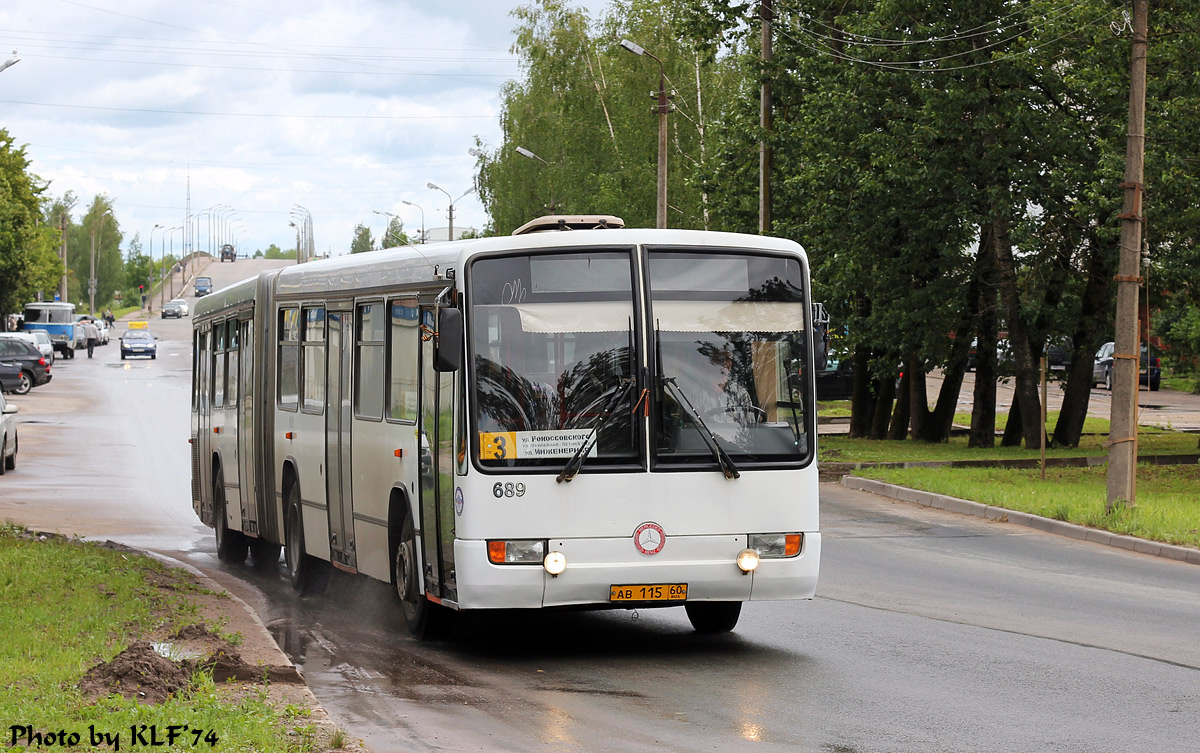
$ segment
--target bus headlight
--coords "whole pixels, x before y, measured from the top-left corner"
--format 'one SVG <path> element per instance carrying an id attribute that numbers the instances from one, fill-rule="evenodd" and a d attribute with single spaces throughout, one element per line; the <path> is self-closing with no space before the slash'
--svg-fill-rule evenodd
<path id="1" fill-rule="evenodd" d="M 797 556 L 801 551 L 803 540 L 803 534 L 799 533 L 751 534 L 748 538 L 748 544 L 749 548 L 756 550 L 762 558 L 788 558 Z"/>
<path id="2" fill-rule="evenodd" d="M 567 562 L 565 555 L 562 552 L 554 551 L 547 554 L 543 562 L 544 569 L 552 576 L 556 576 L 560 574 L 565 570 Z"/>
<path id="3" fill-rule="evenodd" d="M 544 540 L 488 540 L 487 545 L 489 561 L 496 565 L 517 564 L 538 564 L 542 562 L 546 547 Z"/>
<path id="4" fill-rule="evenodd" d="M 737 556 L 736 561 L 737 565 L 742 572 L 747 574 L 753 572 L 757 567 L 759 563 L 759 554 L 755 549 L 747 548 L 741 551 Z"/>

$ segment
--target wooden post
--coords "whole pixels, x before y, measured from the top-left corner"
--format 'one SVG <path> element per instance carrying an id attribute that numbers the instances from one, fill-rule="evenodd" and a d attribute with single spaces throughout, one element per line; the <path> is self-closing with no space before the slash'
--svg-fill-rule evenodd
<path id="1" fill-rule="evenodd" d="M 1123 210 L 1121 214 L 1120 253 L 1117 281 L 1113 391 L 1112 391 L 1106 511 L 1111 512 L 1119 504 L 1133 505 L 1136 501 L 1136 440 L 1137 426 L 1136 403 L 1140 361 L 1138 345 L 1138 303 L 1142 222 L 1141 204 L 1144 172 L 1145 106 L 1148 34 L 1148 0 L 1133 0 L 1133 39 L 1131 59 L 1131 80 L 1125 177 L 1121 186 L 1124 191 Z"/>

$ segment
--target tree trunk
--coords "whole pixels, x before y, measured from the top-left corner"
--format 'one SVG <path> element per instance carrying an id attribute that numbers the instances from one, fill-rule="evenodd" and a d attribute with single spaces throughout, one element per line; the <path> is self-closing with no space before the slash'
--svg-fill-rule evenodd
<path id="1" fill-rule="evenodd" d="M 876 392 L 875 408 L 870 433 L 870 438 L 880 440 L 887 439 L 890 416 L 895 398 L 896 385 L 894 375 L 890 375 L 882 379 L 874 379 L 872 383 Z"/>
<path id="2" fill-rule="evenodd" d="M 1053 445 L 1060 447 L 1078 447 L 1089 403 L 1092 384 L 1093 356 L 1102 339 L 1099 335 L 1101 328 L 1109 323 L 1110 309 L 1112 298 L 1111 283 L 1116 270 L 1116 250 L 1100 243 L 1094 232 L 1090 232 L 1088 245 L 1090 252 L 1087 265 L 1088 276 L 1082 296 L 1080 317 L 1073 338 L 1072 366 L 1067 380 L 1062 408 L 1053 433 Z"/>
<path id="3" fill-rule="evenodd" d="M 850 438 L 859 438 L 868 437 L 875 408 L 875 396 L 872 390 L 870 349 L 863 344 L 855 347 L 854 358 L 854 377 L 849 434 Z"/>
<path id="4" fill-rule="evenodd" d="M 994 218 L 992 234 L 1000 296 L 1008 323 L 1009 339 L 1014 360 L 1016 373 L 1016 389 L 1014 405 L 1020 405 L 1022 432 L 1026 448 L 1040 448 L 1044 431 L 1040 421 L 1039 370 L 1032 357 L 1032 350 L 1025 322 L 1022 316 L 1015 261 L 1009 231 L 1008 207 L 1000 207 L 1005 214 Z"/>
<path id="5" fill-rule="evenodd" d="M 908 436 L 910 399 L 905 399 L 909 392 L 910 372 L 906 369 L 903 376 L 900 380 L 899 386 L 897 391 L 900 398 L 896 400 L 891 419 L 891 424 L 887 438 L 891 440 L 904 440 Z"/>
<path id="6" fill-rule="evenodd" d="M 1013 402 L 1009 410 L 1008 418 L 1004 432 L 1001 441 L 1001 446 L 1006 447 L 1019 447 L 1023 436 L 1023 426 L 1022 413 L 1020 409 L 1020 395 L 1014 394 Z"/>
<path id="7" fill-rule="evenodd" d="M 977 267 L 979 283 L 977 301 L 978 310 L 976 324 L 976 369 L 971 426 L 968 441 L 968 448 L 992 448 L 995 444 L 996 408 L 996 352 L 998 333 L 994 249 L 990 236 L 990 225 L 983 223 L 977 260 Z"/>

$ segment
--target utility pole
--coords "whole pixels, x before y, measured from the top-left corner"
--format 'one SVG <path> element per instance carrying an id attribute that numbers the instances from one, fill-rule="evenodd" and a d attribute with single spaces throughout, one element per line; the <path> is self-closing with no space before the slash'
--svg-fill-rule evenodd
<path id="1" fill-rule="evenodd" d="M 93 226 L 90 235 L 91 242 L 90 265 L 90 273 L 88 286 L 89 300 L 89 313 L 94 313 L 95 309 L 94 302 L 96 286 L 95 267 L 96 248 L 95 247 L 95 230 Z"/>
<path id="2" fill-rule="evenodd" d="M 1140 357 L 1139 351 L 1138 292 L 1140 280 L 1140 254 L 1143 217 L 1142 206 L 1145 130 L 1145 106 L 1148 36 L 1148 0 L 1133 0 L 1133 33 L 1129 114 L 1125 176 L 1120 186 L 1124 191 L 1123 209 L 1121 214 L 1120 251 L 1117 282 L 1113 388 L 1112 392 L 1106 510 L 1111 513 L 1118 504 L 1133 505 L 1136 501 L 1137 428 L 1137 401 Z"/>
<path id="3" fill-rule="evenodd" d="M 760 163 L 759 186 L 759 234 L 766 235 L 770 233 L 772 225 L 771 206 L 771 150 L 767 139 L 772 126 L 771 86 L 767 74 L 767 68 L 772 58 L 772 37 L 771 20 L 773 13 L 772 0 L 760 0 L 761 40 L 761 55 L 763 74 L 760 96 L 760 147 L 759 151 Z"/>
<path id="4" fill-rule="evenodd" d="M 66 303 L 68 299 L 67 254 L 67 214 L 65 211 L 60 218 L 60 236 L 61 240 L 60 249 L 60 257 L 63 267 L 63 274 L 60 281 L 59 290 L 59 300 Z"/>

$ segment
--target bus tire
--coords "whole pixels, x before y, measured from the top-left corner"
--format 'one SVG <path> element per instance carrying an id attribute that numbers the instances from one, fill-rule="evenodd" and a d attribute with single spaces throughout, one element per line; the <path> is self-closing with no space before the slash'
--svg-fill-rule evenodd
<path id="1" fill-rule="evenodd" d="M 685 604 L 685 611 L 695 631 L 702 633 L 718 633 L 732 631 L 737 624 L 742 606 L 742 602 L 693 602 Z"/>
<path id="2" fill-rule="evenodd" d="M 410 512 L 406 512 L 399 541 L 393 559 L 393 579 L 407 628 L 414 637 L 420 640 L 437 640 L 446 636 L 451 628 L 451 615 L 449 610 L 428 600 L 419 587 L 419 572 L 416 554 L 416 542 L 415 529 Z"/>
<path id="3" fill-rule="evenodd" d="M 242 532 L 229 529 L 226 514 L 226 500 L 223 479 L 223 471 L 218 469 L 213 486 L 213 505 L 215 534 L 218 560 L 228 564 L 240 564 L 244 562 L 248 551 L 246 538 Z"/>
<path id="4" fill-rule="evenodd" d="M 323 561 L 307 554 L 304 542 L 304 534 L 299 483 L 295 482 L 290 487 L 287 495 L 285 541 L 284 550 L 289 579 L 294 591 L 301 595 L 320 593 L 328 581 L 328 570 Z"/>
<path id="5" fill-rule="evenodd" d="M 280 544 L 274 543 L 261 538 L 257 538 L 249 540 L 249 547 L 254 567 L 259 570 L 269 570 L 277 566 L 282 548 Z"/>

